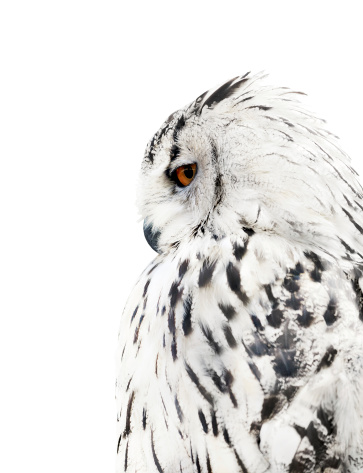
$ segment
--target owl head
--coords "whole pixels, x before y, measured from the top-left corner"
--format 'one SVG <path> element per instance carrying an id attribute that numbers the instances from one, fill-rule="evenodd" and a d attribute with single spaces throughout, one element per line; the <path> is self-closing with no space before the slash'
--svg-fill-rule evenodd
<path id="1" fill-rule="evenodd" d="M 201 95 L 188 106 L 170 115 L 148 144 L 142 166 L 139 199 L 139 206 L 144 222 L 144 233 L 149 244 L 159 253 L 174 251 L 182 246 L 210 239 L 220 242 L 227 237 L 242 237 L 246 234 L 261 233 L 278 236 L 307 248 L 340 254 L 354 258 L 354 254 L 347 249 L 362 246 L 362 189 L 348 157 L 337 145 L 335 137 L 325 130 L 324 122 L 302 108 L 298 99 L 302 94 L 288 89 L 264 85 L 264 75 L 251 76 L 247 73 Z"/>

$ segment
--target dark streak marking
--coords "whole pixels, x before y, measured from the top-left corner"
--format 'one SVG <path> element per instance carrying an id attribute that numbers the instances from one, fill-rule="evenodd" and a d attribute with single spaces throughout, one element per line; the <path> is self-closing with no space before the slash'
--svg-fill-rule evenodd
<path id="1" fill-rule="evenodd" d="M 304 307 L 301 315 L 298 315 L 297 320 L 298 322 L 301 326 L 306 328 L 310 326 L 314 319 L 314 318 L 310 312 Z"/>
<path id="2" fill-rule="evenodd" d="M 260 382 L 261 376 L 261 374 L 256 364 L 251 361 L 249 361 L 248 364 L 251 371 L 258 381 Z"/>
<path id="3" fill-rule="evenodd" d="M 214 338 L 213 335 L 212 330 L 208 327 L 204 325 L 200 324 L 201 329 L 203 334 L 206 338 L 208 342 L 208 344 L 216 354 L 220 354 L 222 350 L 222 348 L 217 342 Z"/>
<path id="4" fill-rule="evenodd" d="M 208 426 L 204 414 L 200 408 L 198 411 L 198 413 L 199 419 L 201 423 L 203 430 L 206 433 L 208 433 Z"/>
<path id="5" fill-rule="evenodd" d="M 164 315 L 166 311 L 166 306 L 164 305 L 161 312 L 161 315 Z"/>
<path id="6" fill-rule="evenodd" d="M 333 324 L 337 319 L 336 310 L 336 304 L 334 300 L 332 299 L 331 299 L 326 310 L 324 314 L 324 318 L 327 325 L 329 326 Z"/>
<path id="7" fill-rule="evenodd" d="M 151 279 L 149 279 L 146 283 L 144 287 L 143 296 L 144 298 L 146 294 L 150 283 L 151 281 Z"/>
<path id="8" fill-rule="evenodd" d="M 286 306 L 292 308 L 293 310 L 297 310 L 300 308 L 301 304 L 301 299 L 297 298 L 292 292 L 290 299 L 286 300 Z"/>
<path id="9" fill-rule="evenodd" d="M 248 471 L 238 454 L 235 448 L 234 450 L 233 450 L 238 464 L 242 472 L 243 473 L 248 473 Z"/>
<path id="10" fill-rule="evenodd" d="M 196 386 L 199 391 L 206 400 L 207 400 L 212 407 L 214 404 L 213 398 L 210 393 L 206 390 L 204 386 L 200 384 L 198 376 L 195 373 L 187 363 L 185 361 L 185 365 L 187 373 L 191 380 Z"/>
<path id="11" fill-rule="evenodd" d="M 293 426 L 298 434 L 299 434 L 300 437 L 303 438 L 306 436 L 306 429 L 303 427 L 299 426 L 295 424 L 294 426 L 293 424 Z"/>
<path id="12" fill-rule="evenodd" d="M 212 429 L 214 437 L 215 436 L 218 436 L 219 432 L 218 431 L 218 425 L 216 417 L 216 414 L 214 410 L 211 410 Z"/>
<path id="13" fill-rule="evenodd" d="M 122 351 L 121 358 L 121 362 L 123 360 L 124 352 L 125 352 L 126 344 L 125 345 Z"/>
<path id="14" fill-rule="evenodd" d="M 356 201 L 354 201 L 357 206 L 363 211 L 363 206 Z"/>
<path id="15" fill-rule="evenodd" d="M 290 401 L 294 398 L 297 393 L 299 389 L 298 387 L 290 385 L 291 386 L 286 387 L 283 392 L 286 397 L 288 401 Z"/>
<path id="16" fill-rule="evenodd" d="M 328 413 L 321 407 L 320 406 L 317 412 L 317 416 L 320 421 L 322 424 L 327 430 L 327 435 L 332 435 L 335 431 L 335 429 L 333 423 L 333 417 L 328 415 Z"/>
<path id="17" fill-rule="evenodd" d="M 341 243 L 344 247 L 349 253 L 354 254 L 355 252 L 355 250 L 348 245 L 345 241 L 340 238 L 339 239 Z"/>
<path id="18" fill-rule="evenodd" d="M 363 206 L 356 201 L 354 201 L 357 206 L 363 211 Z"/>
<path id="19" fill-rule="evenodd" d="M 248 109 L 252 109 L 256 108 L 260 110 L 267 111 L 271 109 L 272 107 L 265 106 L 261 105 L 254 105 L 246 108 Z"/>
<path id="20" fill-rule="evenodd" d="M 261 419 L 263 422 L 269 419 L 278 411 L 280 397 L 276 395 L 272 395 L 265 398 L 263 404 L 261 414 Z"/>
<path id="21" fill-rule="evenodd" d="M 130 326 L 135 317 L 138 310 L 139 306 L 137 306 L 134 311 L 131 318 L 130 322 Z"/>
<path id="22" fill-rule="evenodd" d="M 291 293 L 297 292 L 299 290 L 299 286 L 295 280 L 288 276 L 284 278 L 283 285 L 286 289 L 288 291 Z"/>
<path id="23" fill-rule="evenodd" d="M 322 467 L 322 471 L 329 471 L 338 470 L 342 462 L 343 461 L 339 458 L 333 457 L 334 458 L 329 458 L 324 462 Z M 346 471 L 344 468 L 343 472 L 345 473 Z"/>
<path id="24" fill-rule="evenodd" d="M 232 291 L 236 293 L 240 291 L 241 282 L 240 278 L 240 274 L 237 268 L 230 262 L 228 265 L 226 270 L 227 278 L 228 283 Z"/>
<path id="25" fill-rule="evenodd" d="M 209 455 L 207 455 L 207 473 L 213 473 L 212 470 L 211 466 L 210 459 Z"/>
<path id="26" fill-rule="evenodd" d="M 212 379 L 217 388 L 223 393 L 225 393 L 227 389 L 224 381 L 222 378 L 223 374 L 221 376 L 217 374 L 217 372 L 211 369 L 211 370 L 208 371 L 208 373 Z"/>
<path id="27" fill-rule="evenodd" d="M 330 164 L 330 165 L 335 171 L 342 181 L 344 181 L 354 194 L 355 195 L 359 197 L 361 197 L 360 196 L 349 182 L 345 179 L 344 179 L 342 175 L 334 165 L 330 162 L 323 158 L 326 162 Z M 330 161 L 333 161 L 332 157 L 320 146 L 315 142 L 313 143 L 328 157 Z M 346 212 L 344 209 L 342 210 L 345 212 Z M 353 224 L 355 223 L 353 222 L 352 222 Z"/>
<path id="28" fill-rule="evenodd" d="M 235 408 L 239 407 L 238 406 L 238 403 L 236 398 L 231 389 L 229 387 L 228 392 L 229 390 L 229 396 L 232 403 Z"/>
<path id="29" fill-rule="evenodd" d="M 226 269 L 227 280 L 230 288 L 238 297 L 244 304 L 248 303 L 249 299 L 245 293 L 241 290 L 241 283 L 240 274 L 237 268 L 230 262 L 229 263 Z"/>
<path id="30" fill-rule="evenodd" d="M 182 325 L 183 331 L 186 337 L 190 334 L 192 330 L 191 317 L 192 299 L 191 295 L 188 295 L 184 302 L 183 307 L 184 311 Z"/>
<path id="31" fill-rule="evenodd" d="M 199 287 L 204 287 L 211 281 L 216 264 L 215 260 L 212 264 L 207 258 L 204 262 L 199 274 L 199 278 L 198 283 Z"/>
<path id="32" fill-rule="evenodd" d="M 124 469 L 125 473 L 127 471 L 128 461 L 128 449 L 129 441 L 127 441 L 125 453 L 124 465 Z"/>
<path id="33" fill-rule="evenodd" d="M 131 415 L 134 398 L 135 394 L 133 390 L 129 398 L 127 409 L 126 418 L 126 422 L 125 429 L 123 433 L 123 436 L 124 438 L 130 434 L 131 428 Z"/>
<path id="34" fill-rule="evenodd" d="M 189 266 L 189 261 L 188 259 L 184 261 L 183 262 L 179 267 L 179 278 L 182 279 L 187 271 Z"/>
<path id="35" fill-rule="evenodd" d="M 256 441 L 259 446 L 260 444 L 261 439 L 260 438 L 261 422 L 252 422 L 250 426 L 250 433 L 254 436 L 256 437 Z"/>
<path id="36" fill-rule="evenodd" d="M 161 294 L 160 294 L 158 299 L 156 311 L 156 315 L 160 314 L 159 313 L 159 308 L 160 302 Z"/>
<path id="37" fill-rule="evenodd" d="M 139 333 L 139 332 L 142 322 L 144 319 L 144 315 L 141 315 L 140 318 L 138 326 L 135 328 L 134 339 L 133 338 L 133 342 L 135 345 L 138 339 Z"/>
<path id="38" fill-rule="evenodd" d="M 185 125 L 185 118 L 183 114 L 179 117 L 179 118 L 174 128 L 173 135 L 173 139 L 175 143 L 176 139 L 177 141 L 178 135 L 181 130 Z"/>
<path id="39" fill-rule="evenodd" d="M 228 432 L 226 428 L 224 428 L 223 431 L 223 436 L 225 441 L 228 445 L 232 445 L 231 444 L 230 438 Z"/>
<path id="40" fill-rule="evenodd" d="M 201 473 L 201 469 L 199 461 L 199 458 L 197 454 L 196 456 L 196 460 L 197 472 L 200 473 Z"/>
<path id="41" fill-rule="evenodd" d="M 205 231 L 205 224 L 209 217 L 209 213 L 206 218 L 197 225 L 194 227 L 192 235 L 194 237 L 198 235 L 200 233 L 204 235 Z M 198 252 L 196 256 L 199 261 L 201 258 L 201 256 L 199 252 Z"/>
<path id="42" fill-rule="evenodd" d="M 146 426 L 147 416 L 147 412 L 145 406 L 143 409 L 142 418 L 142 422 L 143 430 L 145 430 Z"/>
<path id="43" fill-rule="evenodd" d="M 310 272 L 310 276 L 313 281 L 317 282 L 321 282 L 321 273 L 316 266 L 315 266 L 313 270 Z"/>
<path id="44" fill-rule="evenodd" d="M 120 445 L 121 443 L 122 435 L 120 434 L 118 441 L 117 448 L 117 455 L 119 452 Z"/>
<path id="45" fill-rule="evenodd" d="M 180 406 L 177 396 L 175 394 L 175 398 L 174 400 L 176 409 L 180 422 L 183 422 L 184 417 L 183 412 Z"/>
<path id="46" fill-rule="evenodd" d="M 159 473 L 164 473 L 162 469 L 156 454 L 154 446 L 153 433 L 152 429 L 151 432 L 151 446 L 153 458 L 155 465 Z"/>
<path id="47" fill-rule="evenodd" d="M 158 376 L 158 359 L 159 353 L 158 353 L 156 358 L 155 365 L 155 374 L 157 378 Z"/>
<path id="48" fill-rule="evenodd" d="M 170 150 L 170 161 L 172 161 L 174 160 L 179 156 L 180 152 L 180 147 L 175 144 L 173 144 Z M 169 177 L 171 177 L 170 175 Z"/>
<path id="49" fill-rule="evenodd" d="M 304 252 L 305 256 L 311 260 L 312 260 L 314 264 L 314 268 L 310 273 L 310 277 L 316 282 L 321 282 L 321 274 L 323 270 L 324 272 L 324 267 L 322 263 L 320 258 L 313 252 Z"/>
<path id="50" fill-rule="evenodd" d="M 238 103 L 242 103 L 246 101 L 250 100 L 254 98 L 254 96 L 250 96 L 248 97 L 247 97 L 235 103 L 235 105 L 240 104 Z"/>
<path id="51" fill-rule="evenodd" d="M 174 363 L 176 361 L 177 357 L 177 345 L 176 341 L 175 334 L 174 332 L 171 346 L 171 351 Z"/>
<path id="52" fill-rule="evenodd" d="M 244 82 L 249 79 L 242 79 L 238 80 L 235 84 L 231 84 L 239 77 L 235 77 L 224 84 L 212 93 L 205 101 L 200 111 L 200 113 L 205 106 L 209 108 L 227 98 L 231 96 L 241 85 Z"/>
<path id="53" fill-rule="evenodd" d="M 273 309 L 270 315 L 269 314 L 266 318 L 269 324 L 270 325 L 275 328 L 279 328 L 281 325 L 283 318 L 283 312 L 279 309 Z"/>
<path id="54" fill-rule="evenodd" d="M 229 396 L 234 407 L 237 407 L 238 405 L 237 401 L 231 389 L 231 386 L 234 380 L 233 376 L 229 370 L 224 369 L 221 375 L 220 375 L 215 371 L 211 369 L 207 372 L 212 379 L 217 388 L 223 393 L 229 393 Z"/>
<path id="55" fill-rule="evenodd" d="M 307 437 L 309 440 L 315 451 L 317 465 L 322 460 L 326 452 L 327 447 L 326 446 L 323 441 L 319 438 L 318 432 L 313 423 L 311 421 L 307 428 Z"/>
<path id="56" fill-rule="evenodd" d="M 224 369 L 223 374 L 224 372 L 224 378 L 227 386 L 231 386 L 234 380 L 232 373 L 228 370 Z"/>
<path id="57" fill-rule="evenodd" d="M 276 373 L 284 377 L 291 377 L 295 375 L 297 371 L 297 366 L 294 359 L 295 358 L 296 350 L 287 350 L 277 349 L 276 354 L 274 365 L 274 369 Z"/>
<path id="58" fill-rule="evenodd" d="M 153 164 L 155 151 L 154 146 L 154 145 L 156 138 L 156 134 L 152 139 L 150 143 L 149 151 L 147 156 L 145 156 L 145 159 L 151 163 L 152 164 Z"/>
<path id="59" fill-rule="evenodd" d="M 262 331 L 264 330 L 264 328 L 261 323 L 259 319 L 256 315 L 252 314 L 251 317 L 251 319 L 256 329 Z"/>
<path id="60" fill-rule="evenodd" d="M 311 460 L 309 460 L 309 453 L 305 448 L 305 450 L 297 452 L 294 457 L 290 465 L 288 473 L 304 473 L 308 471 L 313 471 L 311 468 L 314 466 L 311 464 Z"/>
<path id="61" fill-rule="evenodd" d="M 126 388 L 126 392 L 127 392 L 130 386 L 130 384 L 132 380 L 133 376 L 131 376 L 129 380 Z"/>
<path id="62" fill-rule="evenodd" d="M 318 366 L 317 371 L 319 372 L 322 368 L 326 368 L 330 366 L 333 362 L 337 353 L 337 351 L 333 346 L 329 346 L 321 361 Z"/>
<path id="63" fill-rule="evenodd" d="M 234 337 L 231 329 L 229 325 L 224 325 L 223 327 L 223 331 L 228 344 L 231 348 L 235 348 L 237 345 L 237 343 Z"/>
<path id="64" fill-rule="evenodd" d="M 236 312 L 233 306 L 226 304 L 219 303 L 218 306 L 224 315 L 228 320 L 231 320 L 236 314 Z"/>
<path id="65" fill-rule="evenodd" d="M 243 226 L 242 228 L 245 233 L 249 236 L 251 236 L 256 232 L 253 229 L 246 227 Z"/>
<path id="66" fill-rule="evenodd" d="M 170 333 L 175 334 L 176 327 L 175 312 L 173 308 L 170 308 L 168 315 L 168 326 Z"/>
<path id="67" fill-rule="evenodd" d="M 164 420 L 166 425 L 167 431 L 168 429 L 168 424 L 166 419 L 165 414 L 168 415 L 167 409 L 166 408 L 164 400 L 161 394 L 160 395 L 160 396 L 164 410 L 165 411 L 164 416 Z"/>
<path id="68" fill-rule="evenodd" d="M 290 135 L 285 132 L 281 130 L 274 130 L 277 131 L 279 133 L 280 133 L 286 137 L 288 141 L 293 142 L 294 142 L 294 140 Z"/>
<path id="69" fill-rule="evenodd" d="M 233 253 L 235 257 L 240 262 L 246 252 L 247 248 L 247 241 L 244 246 L 240 246 L 236 241 L 233 245 Z"/>
<path id="70" fill-rule="evenodd" d="M 301 263 L 297 263 L 294 269 L 291 269 L 290 272 L 293 276 L 298 277 L 299 277 L 301 273 L 304 273 L 304 269 Z"/>
<path id="71" fill-rule="evenodd" d="M 179 300 L 181 299 L 183 291 L 183 287 L 182 287 L 179 289 L 180 282 L 178 281 L 174 281 L 171 286 L 169 291 L 170 303 L 171 307 L 174 308 Z"/>
<path id="72" fill-rule="evenodd" d="M 147 276 L 151 274 L 159 265 L 161 263 L 157 263 L 147 272 Z"/>
<path id="73" fill-rule="evenodd" d="M 277 306 L 277 300 L 273 294 L 271 285 L 265 285 L 264 288 L 267 296 L 269 300 L 273 305 L 273 308 Z"/>

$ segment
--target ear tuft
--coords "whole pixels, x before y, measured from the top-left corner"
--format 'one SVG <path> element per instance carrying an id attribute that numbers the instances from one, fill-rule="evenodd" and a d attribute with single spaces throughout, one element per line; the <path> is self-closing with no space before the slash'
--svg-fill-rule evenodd
<path id="1" fill-rule="evenodd" d="M 250 72 L 248 72 L 242 76 L 238 76 L 213 89 L 211 89 L 200 96 L 196 99 L 192 105 L 193 110 L 196 115 L 200 115 L 204 107 L 213 108 L 217 104 L 233 95 L 240 89 L 242 85 L 246 83 L 250 78 L 249 76 Z"/>

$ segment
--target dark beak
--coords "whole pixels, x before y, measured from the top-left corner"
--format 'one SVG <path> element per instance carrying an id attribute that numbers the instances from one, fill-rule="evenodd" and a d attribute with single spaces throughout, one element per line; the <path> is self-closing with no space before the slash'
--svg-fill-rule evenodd
<path id="1" fill-rule="evenodd" d="M 147 219 L 145 219 L 143 225 L 143 226 L 144 233 L 146 240 L 152 249 L 158 253 L 161 253 L 158 247 L 158 242 L 160 235 L 160 231 L 156 229 L 156 231 L 152 226 L 152 225 L 147 222 Z"/>

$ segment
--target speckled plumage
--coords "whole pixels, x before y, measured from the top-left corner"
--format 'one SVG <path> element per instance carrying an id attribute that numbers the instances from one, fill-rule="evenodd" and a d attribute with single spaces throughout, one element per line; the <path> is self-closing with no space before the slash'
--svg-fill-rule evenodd
<path id="1" fill-rule="evenodd" d="M 129 299 L 122 317 L 119 337 L 117 393 L 118 424 L 117 449 L 117 472 L 144 473 L 262 473 L 363 472 L 363 322 L 361 281 L 363 265 L 362 189 L 348 158 L 337 146 L 335 138 L 326 131 L 322 122 L 301 108 L 293 91 L 263 85 L 263 77 L 246 74 L 202 95 L 193 103 L 169 117 L 148 145 L 142 167 L 139 206 L 145 221 L 145 236 L 159 254 L 142 274 Z M 173 179 L 175 168 L 188 163 L 198 163 L 197 175 L 188 187 L 179 188 Z"/>

